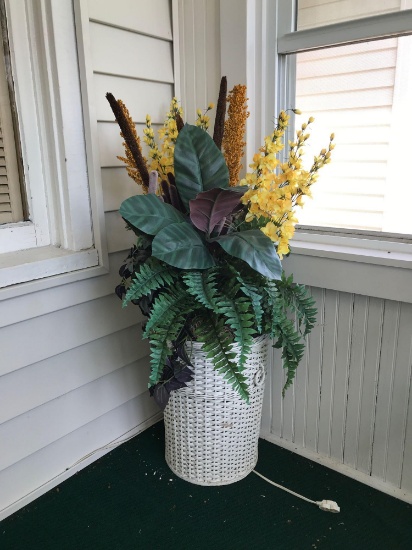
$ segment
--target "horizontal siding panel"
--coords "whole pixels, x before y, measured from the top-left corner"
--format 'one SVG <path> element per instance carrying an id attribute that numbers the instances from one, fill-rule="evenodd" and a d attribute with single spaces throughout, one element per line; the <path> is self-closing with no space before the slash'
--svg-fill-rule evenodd
<path id="1" fill-rule="evenodd" d="M 145 123 L 146 115 L 150 113 L 153 123 L 163 124 L 166 112 L 168 111 L 173 93 L 173 85 L 128 78 L 121 78 L 107 75 L 95 74 L 93 79 L 94 83 L 94 91 L 96 115 L 98 121 L 114 121 L 114 116 L 109 104 L 105 97 L 107 92 L 112 93 L 117 99 L 121 99 L 124 102 L 130 113 L 135 123 Z"/>
<path id="2" fill-rule="evenodd" d="M 89 453 L 107 444 L 117 438 L 128 437 L 127 432 L 156 416 L 159 410 L 153 398 L 150 397 L 147 391 L 139 396 L 112 410 L 43 448 L 0 472 L 0 510 L 13 503 L 40 487 L 69 468 L 80 459 Z M 73 469 L 73 473 L 83 467 L 80 465 Z M 23 439 L 25 434 L 19 434 Z M 99 454 L 95 454 L 97 459 Z"/>
<path id="3" fill-rule="evenodd" d="M 316 207 L 319 209 L 336 209 L 344 211 L 359 210 L 366 212 L 383 212 L 384 202 L 383 197 L 372 196 L 352 195 L 351 194 L 341 195 L 339 191 L 345 191 L 345 188 L 336 189 L 335 193 L 330 193 L 318 187 L 316 195 Z M 311 205 L 311 200 L 309 199 L 307 204 Z M 361 181 L 357 183 L 361 186 Z"/>
<path id="4" fill-rule="evenodd" d="M 353 162 L 351 163 L 340 160 L 336 160 L 333 157 L 333 165 L 332 163 L 323 169 L 323 174 L 321 171 L 319 180 L 324 176 L 326 168 L 331 171 L 333 175 L 338 175 L 344 173 L 347 178 L 356 178 L 359 180 L 364 178 L 380 180 L 386 177 L 387 165 L 385 162 Z"/>
<path id="5" fill-rule="evenodd" d="M 390 49 L 396 49 L 398 44 L 398 38 L 384 38 L 386 39 L 359 43 L 349 44 L 342 46 L 335 47 L 319 50 L 312 50 L 299 53 L 299 60 L 304 61 L 309 61 L 315 59 L 335 58 L 350 55 L 357 55 L 361 53 L 371 52 L 375 52 Z"/>
<path id="6" fill-rule="evenodd" d="M 3 443 L 0 459 L 0 471 L 19 461 L 94 420 L 147 391 L 147 384 L 149 373 L 148 359 L 144 358 L 94 381 L 47 403 L 0 426 L 0 439 Z"/>
<path id="7" fill-rule="evenodd" d="M 366 144 L 348 145 L 339 143 L 333 153 L 333 161 L 344 161 L 368 163 L 369 162 L 379 162 L 382 166 L 382 162 L 385 162 L 389 154 L 389 145 L 385 144 L 373 144 L 375 143 Z M 331 166 L 331 170 L 333 170 L 333 163 Z"/>
<path id="8" fill-rule="evenodd" d="M 1 377 L 0 386 L 0 424 L 29 411 L 112 372 L 147 356 L 150 352 L 148 341 L 141 339 L 141 325 L 134 326 L 114 333 L 107 336 L 40 362 L 33 364 L 28 368 L 19 370 Z"/>
<path id="9" fill-rule="evenodd" d="M 103 2 L 100 0 L 88 0 L 89 17 L 94 20 L 111 25 L 120 27 L 166 39 L 171 41 L 172 37 L 172 23 L 171 4 L 170 0 L 136 0 L 122 0 L 114 2 Z"/>
<path id="10" fill-rule="evenodd" d="M 310 109 L 305 115 L 305 119 L 312 115 L 315 117 L 315 123 L 312 130 L 312 136 L 315 137 L 323 130 L 326 141 L 332 131 L 339 132 L 340 128 L 355 128 L 357 131 L 363 128 L 374 126 L 378 123 L 381 125 L 390 125 L 392 121 L 392 108 L 387 106 L 376 107 L 345 109 L 342 105 L 339 110 L 331 110 L 325 113 L 323 109 L 319 110 Z"/>
<path id="11" fill-rule="evenodd" d="M 124 157 L 125 153 L 122 145 L 123 141 L 120 135 L 120 130 L 116 122 L 98 122 L 98 129 L 99 149 L 100 157 L 100 163 L 101 167 L 121 167 L 125 164 L 116 157 L 120 156 Z M 144 125 L 142 124 L 136 124 L 136 129 L 137 133 L 141 138 L 141 142 L 143 154 L 148 159 L 148 146 L 142 141 Z M 153 125 L 156 137 L 159 125 Z"/>
<path id="12" fill-rule="evenodd" d="M 335 92 L 339 92 L 346 89 L 355 90 L 368 90 L 374 86 L 370 83 L 379 82 L 380 87 L 393 87 L 395 76 L 395 68 L 387 68 L 371 71 L 359 72 L 354 75 L 353 73 L 336 75 L 331 78 L 330 76 L 316 77 L 312 76 L 308 78 L 299 79 L 298 86 L 298 94 L 303 96 L 307 95 L 324 94 Z M 335 63 L 338 61 L 335 58 Z"/>
<path id="13" fill-rule="evenodd" d="M 393 87 L 387 87 L 381 88 L 357 91 L 349 91 L 343 90 L 338 93 L 327 93 L 329 94 L 320 93 L 316 95 L 306 96 L 301 95 L 299 89 L 297 92 L 296 103 L 302 111 L 306 111 L 315 112 L 319 110 L 327 111 L 331 110 L 336 111 L 340 109 L 344 110 L 349 109 L 369 108 L 387 106 L 391 106 L 393 98 Z"/>
<path id="14" fill-rule="evenodd" d="M 318 182 L 315 187 L 312 188 L 314 194 L 321 196 L 325 193 L 332 195 L 330 196 L 340 193 L 344 196 L 360 196 L 364 197 L 368 196 L 375 197 L 379 197 L 385 195 L 385 179 L 381 178 L 372 179 L 359 177 L 336 177 L 333 173 L 333 175 Z M 335 200 L 334 206 L 337 206 L 336 197 Z"/>
<path id="15" fill-rule="evenodd" d="M 350 0 L 331 1 L 325 2 L 321 0 L 299 0 L 298 21 L 298 29 L 301 30 L 307 28 L 311 28 L 364 17 L 397 11 L 400 9 L 400 0 L 364 0 L 361 2 L 354 2 Z"/>
<path id="16" fill-rule="evenodd" d="M 142 187 L 136 183 L 133 179 L 129 177 L 125 167 L 120 168 L 102 168 L 101 173 L 103 192 L 104 208 L 105 212 L 113 211 L 117 211 L 124 200 L 134 195 L 142 193 Z"/>
<path id="17" fill-rule="evenodd" d="M 360 212 L 345 210 L 341 210 L 337 208 L 333 209 L 321 209 L 311 205 L 299 214 L 299 223 L 306 225 L 318 225 L 320 220 L 322 220 L 322 226 L 338 227 L 345 228 L 354 228 L 376 231 L 380 231 L 383 223 L 383 214 L 379 212 L 374 213 L 368 212 Z"/>
<path id="18" fill-rule="evenodd" d="M 358 52 L 358 54 L 344 55 L 344 46 L 340 50 L 341 56 L 338 63 L 334 56 L 338 49 L 330 49 L 321 59 L 313 58 L 309 61 L 301 62 L 301 54 L 297 54 L 297 81 L 301 78 L 331 76 L 354 73 L 353 80 L 356 87 L 356 73 L 363 71 L 370 71 L 384 69 L 392 69 L 396 64 L 396 49 L 394 48 L 377 51 Z M 373 81 L 370 85 L 373 86 Z"/>
<path id="19" fill-rule="evenodd" d="M 173 51 L 172 44 L 168 42 L 99 24 L 90 23 L 90 31 L 93 71 L 101 73 L 170 83 L 174 83 L 173 72 Z"/>
<path id="20" fill-rule="evenodd" d="M 141 322 L 143 317 L 138 310 L 130 308 L 122 309 L 121 302 L 114 294 L 106 297 L 61 310 L 43 316 L 6 327 L 0 331 L 0 348 L 2 352 L 2 361 L 0 365 L 0 375 L 8 373 L 48 358 Z M 24 341 L 24 345 L 15 344 Z"/>
<path id="21" fill-rule="evenodd" d="M 339 142 L 339 148 L 343 145 L 354 145 L 371 143 L 378 144 L 385 144 L 389 143 L 390 125 L 357 126 L 349 127 L 338 127 L 337 125 L 333 125 L 333 130 L 335 134 L 336 138 Z M 316 134 L 316 123 L 315 123 L 313 132 Z"/>
<path id="22" fill-rule="evenodd" d="M 106 275 L 102 275 L 97 277 L 75 282 L 61 286 L 50 288 L 2 301 L 1 305 L 0 328 L 60 310 L 110 295 L 113 295 L 115 286 L 119 283 L 120 278 L 118 274 L 118 269 L 124 257 L 123 253 L 109 255 L 110 272 Z"/>
<path id="23" fill-rule="evenodd" d="M 124 221 L 118 212 L 109 212 L 105 214 L 107 234 L 107 243 L 109 252 L 114 253 L 112 252 L 128 251 L 136 242 L 136 235 L 130 230 L 126 229 Z M 127 253 L 123 256 L 126 257 Z"/>

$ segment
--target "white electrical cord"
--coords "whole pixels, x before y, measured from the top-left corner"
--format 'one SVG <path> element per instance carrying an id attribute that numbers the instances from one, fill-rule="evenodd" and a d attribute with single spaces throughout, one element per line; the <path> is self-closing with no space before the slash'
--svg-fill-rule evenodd
<path id="1" fill-rule="evenodd" d="M 118 440 L 96 449 L 92 451 L 78 460 L 70 466 L 66 468 L 66 472 L 67 471 L 73 468 L 91 456 L 101 451 L 119 446 L 119 445 L 129 441 L 137 435 L 135 434 L 125 439 L 119 440 Z"/>
<path id="2" fill-rule="evenodd" d="M 322 510 L 331 512 L 336 513 L 340 512 L 340 508 L 336 502 L 330 500 L 316 501 L 311 500 L 303 496 L 272 481 L 261 474 L 255 470 L 253 470 L 254 473 L 272 485 L 285 491 L 310 503 L 315 504 Z"/>

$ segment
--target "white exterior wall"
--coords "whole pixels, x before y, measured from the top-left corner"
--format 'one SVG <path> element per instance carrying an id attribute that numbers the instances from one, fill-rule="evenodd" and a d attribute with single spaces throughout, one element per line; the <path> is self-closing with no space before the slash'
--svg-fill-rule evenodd
<path id="1" fill-rule="evenodd" d="M 83 10 L 91 17 L 85 42 L 90 45 L 90 55 L 93 71 L 92 81 L 94 94 L 88 107 L 96 116 L 110 269 L 108 274 L 11 298 L 0 303 L 0 519 L 10 514 L 103 454 L 99 452 L 74 468 L 69 468 L 85 455 L 117 439 L 137 433 L 159 418 L 159 410 L 148 393 L 149 349 L 147 342 L 141 340 L 141 314 L 137 307 L 122 309 L 120 300 L 114 295 L 114 288 L 119 281 L 118 270 L 133 240 L 132 232 L 127 232 L 117 210 L 122 200 L 137 192 L 137 187 L 115 156 L 124 154 L 119 130 L 105 97 L 106 92 L 111 92 L 126 103 L 135 121 L 141 126 L 147 113 L 152 113 L 153 122 L 161 123 L 173 93 L 173 66 L 172 9 L 170 0 L 118 0 L 115 4 L 96 0 L 82 1 Z"/>

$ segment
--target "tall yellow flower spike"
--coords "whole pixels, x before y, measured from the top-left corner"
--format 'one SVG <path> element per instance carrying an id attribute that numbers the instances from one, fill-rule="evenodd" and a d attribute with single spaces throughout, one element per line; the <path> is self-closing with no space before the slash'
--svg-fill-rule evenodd
<path id="1" fill-rule="evenodd" d="M 290 117 L 285 111 L 281 111 L 275 128 L 272 135 L 266 137 L 263 145 L 254 157 L 250 167 L 253 171 L 248 173 L 239 185 L 249 185 L 249 190 L 243 195 L 242 202 L 248 205 L 248 212 L 244 221 L 249 222 L 256 220 L 263 233 L 277 244 L 277 251 L 280 258 L 289 253 L 289 241 L 295 232 L 295 225 L 298 221 L 295 215 L 295 206 L 303 206 L 303 196 L 311 196 L 310 186 L 317 180 L 319 169 L 330 162 L 331 151 L 334 147 L 333 140 L 335 134 L 331 134 L 328 149 L 322 149 L 319 155 L 315 158 L 309 172 L 302 167 L 302 158 L 304 154 L 304 147 L 310 135 L 306 130 L 314 120 L 311 116 L 296 133 L 295 141 L 289 141 L 288 158 L 286 162 L 280 162 L 276 155 L 284 149 L 285 145 L 282 140 L 288 127 Z M 299 115 L 299 110 L 293 110 Z"/>

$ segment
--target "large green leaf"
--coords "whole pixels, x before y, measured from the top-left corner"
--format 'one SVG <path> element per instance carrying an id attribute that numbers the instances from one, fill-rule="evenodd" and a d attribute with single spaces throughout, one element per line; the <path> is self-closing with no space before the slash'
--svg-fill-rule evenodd
<path id="1" fill-rule="evenodd" d="M 215 263 L 204 242 L 192 226 L 188 223 L 173 223 L 164 228 L 157 234 L 152 243 L 152 255 L 157 258 L 175 267 L 183 269 L 205 269 L 213 266 Z"/>
<path id="2" fill-rule="evenodd" d="M 158 196 L 151 194 L 139 195 L 133 196 L 123 201 L 120 207 L 120 213 L 125 220 L 138 229 L 149 235 L 155 235 L 161 230 L 169 225 L 185 221 L 185 217 L 171 205 L 163 202 Z"/>
<path id="3" fill-rule="evenodd" d="M 176 182 L 176 187 L 185 206 L 189 211 L 189 200 L 193 199 L 201 192 L 209 190 L 216 187 L 227 188 L 229 184 L 229 172 L 223 156 L 211 137 L 203 130 L 195 126 L 186 124 L 179 133 L 174 150 L 174 166 Z"/>
<path id="4" fill-rule="evenodd" d="M 271 240 L 259 230 L 249 230 L 218 237 L 214 240 L 229 254 L 243 260 L 259 273 L 271 279 L 281 280 L 282 270 L 281 263 Z"/>

